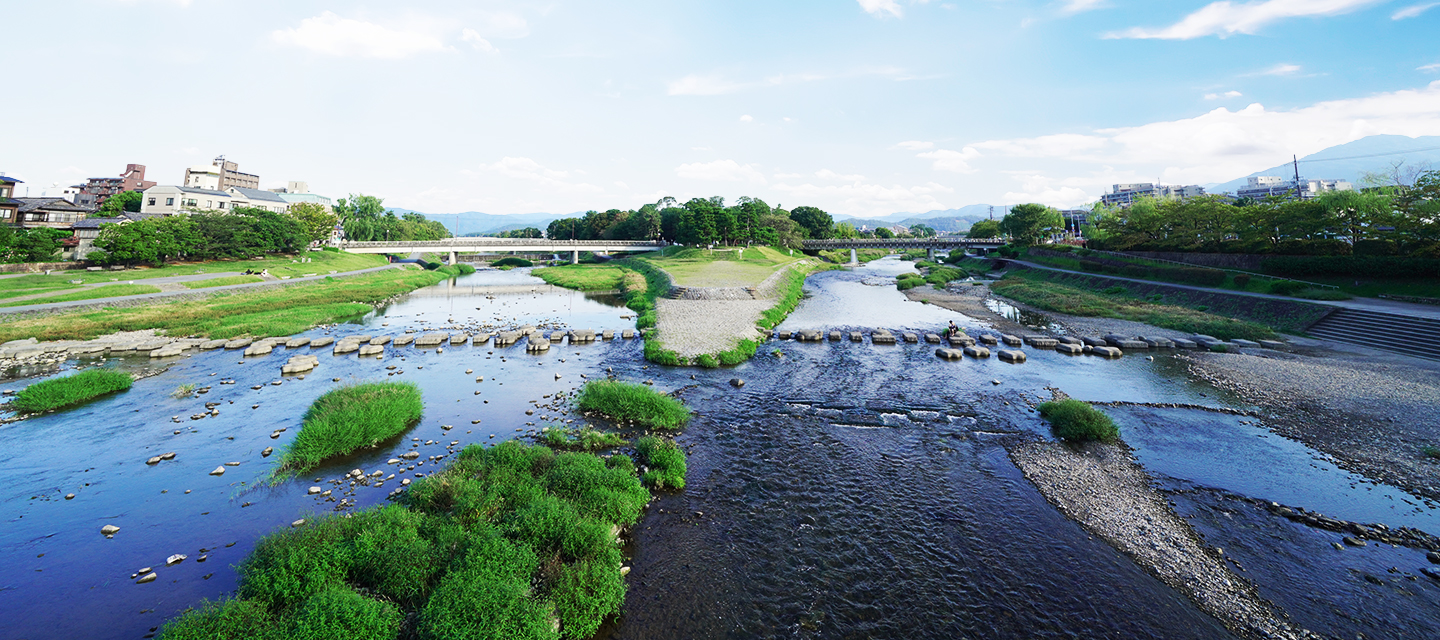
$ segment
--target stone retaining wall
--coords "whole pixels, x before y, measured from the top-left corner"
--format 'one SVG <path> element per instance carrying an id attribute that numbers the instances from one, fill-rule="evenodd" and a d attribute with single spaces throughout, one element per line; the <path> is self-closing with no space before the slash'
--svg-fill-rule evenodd
<path id="1" fill-rule="evenodd" d="M 60 271 L 67 270 L 76 270 L 84 268 L 85 263 L 77 262 L 46 262 L 42 263 L 26 263 L 0 264 L 0 273 L 42 273 L 48 270 Z"/>
<path id="2" fill-rule="evenodd" d="M 1272 256 L 1248 254 L 1205 253 L 1128 251 L 1120 253 L 1131 256 L 1171 261 L 1207 267 L 1253 271 L 1260 271 L 1262 259 Z"/>

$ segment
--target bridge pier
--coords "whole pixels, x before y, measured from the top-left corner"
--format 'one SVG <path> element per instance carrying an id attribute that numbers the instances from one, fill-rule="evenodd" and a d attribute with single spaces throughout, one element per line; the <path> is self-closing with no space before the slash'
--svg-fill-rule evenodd
<path id="1" fill-rule="evenodd" d="M 933 262 L 935 259 L 935 248 L 927 248 L 927 259 Z"/>
<path id="2" fill-rule="evenodd" d="M 858 259 L 856 249 L 852 248 L 850 250 L 850 264 L 858 264 Z"/>
<path id="3" fill-rule="evenodd" d="M 453 266 L 457 264 L 458 255 L 456 251 L 449 251 L 449 265 Z"/>
<path id="4" fill-rule="evenodd" d="M 579 251 L 573 249 L 571 259 L 571 264 L 579 264 Z"/>

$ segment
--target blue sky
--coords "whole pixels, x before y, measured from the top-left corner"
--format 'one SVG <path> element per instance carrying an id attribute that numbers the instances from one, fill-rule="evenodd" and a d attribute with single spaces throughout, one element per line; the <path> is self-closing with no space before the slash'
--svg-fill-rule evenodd
<path id="1" fill-rule="evenodd" d="M 665 196 L 752 196 L 789 207 L 810 203 L 838 214 L 863 215 L 1033 201 L 1068 207 L 1092 201 L 1114 182 L 1154 181 L 1201 184 L 1224 181 L 1372 133 L 1440 136 L 1440 2 L 1368 0 L 1013 0 L 641 1 L 627 2 L 439 0 L 400 3 L 299 0 L 49 0 L 4 3 L 9 89 L 0 107 L 7 130 L 0 148 L 0 170 L 25 180 L 32 193 L 92 176 L 117 175 L 128 162 L 145 164 L 160 183 L 179 183 L 186 168 L 224 154 L 270 187 L 305 179 L 315 191 L 336 197 L 355 191 L 379 195 L 390 205 L 430 212 L 564 212 L 638 206 Z"/>

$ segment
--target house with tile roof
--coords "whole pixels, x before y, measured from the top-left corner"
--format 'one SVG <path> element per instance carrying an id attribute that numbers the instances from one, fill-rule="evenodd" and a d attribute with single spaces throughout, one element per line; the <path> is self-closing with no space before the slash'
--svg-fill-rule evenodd
<path id="1" fill-rule="evenodd" d="M 22 181 L 6 176 L 0 175 L 0 224 L 15 224 L 19 217 L 18 211 L 20 206 L 19 202 L 13 198 L 15 186 Z"/>

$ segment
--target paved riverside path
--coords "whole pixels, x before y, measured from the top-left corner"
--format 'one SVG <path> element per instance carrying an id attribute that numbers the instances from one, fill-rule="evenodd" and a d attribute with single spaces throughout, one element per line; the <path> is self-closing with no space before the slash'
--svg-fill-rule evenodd
<path id="1" fill-rule="evenodd" d="M 251 289 L 267 288 L 296 283 L 316 281 L 332 277 L 346 277 L 402 267 L 396 263 L 381 266 L 332 274 L 328 273 L 296 278 L 195 289 L 187 289 L 147 294 L 37 304 L 9 307 L 0 307 L 0 316 L 19 314 L 41 311 L 52 311 L 84 307 L 98 307 L 116 303 L 142 302 L 182 296 L 205 297 L 213 293 L 226 292 L 239 292 Z M 200 274 L 194 276 L 179 276 L 151 279 L 181 282 L 188 278 L 194 280 L 211 279 Z M 130 281 L 100 283 L 109 285 L 118 284 L 126 284 Z M 135 284 L 148 284 L 146 279 L 138 279 Z M 202 274 L 210 277 L 216 274 Z M 242 275 L 237 273 L 228 275 Z"/>
<path id="2" fill-rule="evenodd" d="M 1097 274 L 1058 268 L 1026 261 L 1006 258 L 1006 262 L 1032 268 L 1070 274 L 1151 285 L 1158 285 L 1209 293 L 1224 294 L 1293 302 L 1300 302 L 1333 307 L 1421 318 L 1440 320 L 1440 306 L 1436 306 L 1371 298 L 1357 298 L 1341 301 L 1326 301 L 1289 297 L 1272 294 L 1250 292 L 1123 277 L 1104 274 Z"/>

